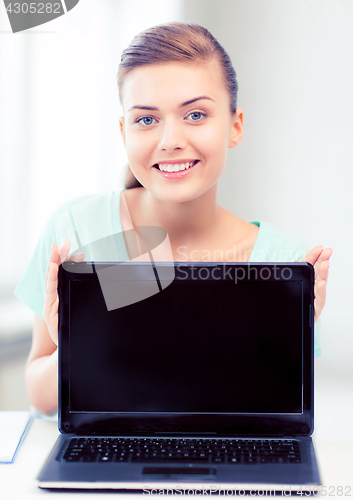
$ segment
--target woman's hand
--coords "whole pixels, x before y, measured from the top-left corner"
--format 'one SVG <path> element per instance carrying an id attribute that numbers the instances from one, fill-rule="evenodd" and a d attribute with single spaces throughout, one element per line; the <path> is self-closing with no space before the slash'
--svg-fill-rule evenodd
<path id="1" fill-rule="evenodd" d="M 46 321 L 49 332 L 56 345 L 58 345 L 58 307 L 59 299 L 57 293 L 57 281 L 59 264 L 67 260 L 78 262 L 82 261 L 85 258 L 83 253 L 73 255 L 68 259 L 71 245 L 70 241 L 65 237 L 60 248 L 54 243 L 51 248 L 51 252 L 45 278 L 45 288 L 46 292 L 43 313 L 44 320 Z"/>
<path id="2" fill-rule="evenodd" d="M 329 267 L 329 259 L 332 254 L 332 248 L 324 248 L 321 246 L 317 246 L 308 252 L 308 253 L 302 260 L 302 262 L 308 262 L 314 266 L 315 275 L 314 296 L 315 294 L 314 307 L 315 310 L 314 321 L 315 324 L 319 317 L 325 304 L 326 298 L 326 289 Z"/>

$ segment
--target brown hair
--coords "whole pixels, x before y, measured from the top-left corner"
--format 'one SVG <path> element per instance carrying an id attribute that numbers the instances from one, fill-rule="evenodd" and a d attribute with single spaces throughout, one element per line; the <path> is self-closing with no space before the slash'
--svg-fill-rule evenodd
<path id="1" fill-rule="evenodd" d="M 123 51 L 117 75 L 120 102 L 122 103 L 122 93 L 123 85 L 126 75 L 135 68 L 139 66 L 179 61 L 188 62 L 210 62 L 217 61 L 223 70 L 223 80 L 230 96 L 230 110 L 233 115 L 236 111 L 238 86 L 235 71 L 229 56 L 220 44 L 207 29 L 200 25 L 192 23 L 173 22 L 149 28 L 135 36 L 129 46 Z M 133 174 L 128 165 L 125 177 L 125 188 L 143 187 Z"/>

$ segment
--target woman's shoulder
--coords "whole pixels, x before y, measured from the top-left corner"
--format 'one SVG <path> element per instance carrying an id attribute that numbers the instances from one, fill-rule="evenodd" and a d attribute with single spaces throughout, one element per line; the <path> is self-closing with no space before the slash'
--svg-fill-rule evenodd
<path id="1" fill-rule="evenodd" d="M 48 220 L 53 220 L 63 213 L 68 211 L 73 214 L 80 214 L 90 212 L 95 213 L 96 210 L 102 211 L 107 207 L 111 207 L 112 203 L 117 203 L 119 205 L 121 190 L 113 191 L 87 194 L 70 198 L 60 203 L 52 212 Z"/>
<path id="2" fill-rule="evenodd" d="M 308 246 L 301 240 L 297 237 L 289 232 L 282 230 L 267 222 L 263 221 L 253 221 L 250 223 L 257 225 L 259 229 L 256 241 L 251 254 L 249 261 L 260 262 L 287 262 L 297 260 L 301 261 L 308 252 L 309 250 Z"/>
<path id="3" fill-rule="evenodd" d="M 51 214 L 46 225 L 46 229 L 55 233 L 55 239 L 59 244 L 65 237 L 72 241 L 77 241 L 78 246 L 85 241 L 96 239 L 121 230 L 119 211 L 120 197 L 121 191 L 110 191 L 101 193 L 89 194 L 71 198 L 61 203 Z"/>

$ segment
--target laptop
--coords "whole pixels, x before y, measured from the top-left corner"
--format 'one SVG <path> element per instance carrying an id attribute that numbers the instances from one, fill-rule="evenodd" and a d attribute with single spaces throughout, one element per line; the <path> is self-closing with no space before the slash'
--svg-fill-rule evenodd
<path id="1" fill-rule="evenodd" d="M 311 435 L 314 423 L 313 391 L 314 329 L 314 269 L 309 263 L 103 262 L 65 262 L 60 266 L 58 277 L 59 311 L 59 437 L 37 477 L 39 488 L 66 489 L 136 490 L 146 494 L 175 492 L 200 494 L 228 492 L 280 492 L 299 491 L 304 487 L 316 491 L 321 483 Z"/>

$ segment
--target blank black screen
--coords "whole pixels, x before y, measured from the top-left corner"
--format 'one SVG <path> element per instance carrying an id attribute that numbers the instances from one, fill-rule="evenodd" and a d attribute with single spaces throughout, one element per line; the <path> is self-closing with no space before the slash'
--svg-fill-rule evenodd
<path id="1" fill-rule="evenodd" d="M 94 280 L 71 281 L 70 295 L 70 410 L 80 412 L 134 412 L 301 413 L 302 407 L 302 281 L 241 281 L 236 284 L 232 281 L 174 281 L 163 291 L 137 303 L 115 310 L 107 311 L 100 283 Z"/>

